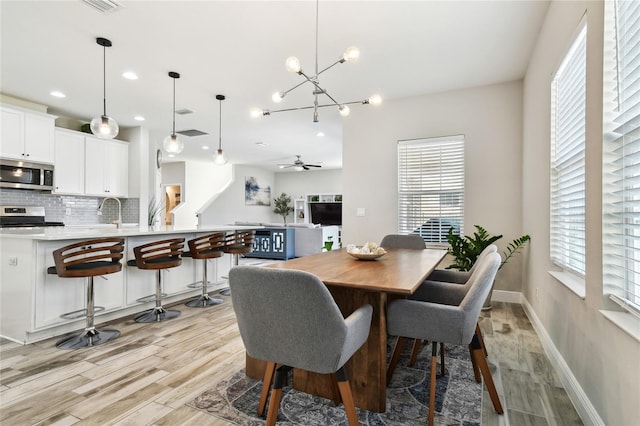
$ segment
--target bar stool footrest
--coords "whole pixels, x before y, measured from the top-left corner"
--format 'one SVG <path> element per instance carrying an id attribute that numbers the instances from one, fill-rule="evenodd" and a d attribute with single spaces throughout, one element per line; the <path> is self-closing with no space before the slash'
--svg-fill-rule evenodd
<path id="1" fill-rule="evenodd" d="M 154 302 L 156 299 L 156 295 L 154 294 L 152 295 L 144 296 L 144 297 L 137 299 L 136 298 L 136 302 L 140 302 L 144 303 L 145 302 Z M 161 293 L 161 297 L 165 297 L 168 295 L 165 293 Z"/>
<path id="2" fill-rule="evenodd" d="M 213 298 L 208 295 L 203 295 L 196 299 L 190 301 L 185 304 L 187 306 L 197 308 L 202 308 L 222 304 L 224 301 L 220 298 Z"/>
<path id="3" fill-rule="evenodd" d="M 187 285 L 187 287 L 192 288 L 197 288 L 199 289 L 203 287 L 202 281 L 197 281 L 193 283 Z M 207 284 L 212 284 L 209 280 Z"/>
<path id="4" fill-rule="evenodd" d="M 119 337 L 120 333 L 118 330 L 106 329 L 99 330 L 92 328 L 79 334 L 77 334 L 61 339 L 56 343 L 56 347 L 60 349 L 75 349 L 95 346 L 106 343 Z"/>
<path id="5" fill-rule="evenodd" d="M 223 288 L 218 291 L 218 293 L 222 295 L 227 296 L 231 295 L 231 293 L 230 288 Z"/>
<path id="6" fill-rule="evenodd" d="M 70 312 L 60 315 L 60 318 L 65 319 L 71 320 L 81 318 L 86 318 L 87 314 L 87 309 L 82 309 Z M 94 313 L 99 312 L 104 310 L 105 308 L 101 306 L 94 306 Z"/>
<path id="7" fill-rule="evenodd" d="M 181 312 L 177 310 L 166 310 L 162 307 L 156 307 L 152 309 L 144 312 L 140 314 L 134 318 L 135 321 L 141 323 L 147 323 L 160 322 L 176 318 L 180 316 Z"/>

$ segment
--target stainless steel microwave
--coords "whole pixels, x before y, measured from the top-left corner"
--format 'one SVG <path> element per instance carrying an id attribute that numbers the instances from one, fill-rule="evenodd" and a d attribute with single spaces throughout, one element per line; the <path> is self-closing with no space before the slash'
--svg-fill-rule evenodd
<path id="1" fill-rule="evenodd" d="M 0 159 L 0 187 L 4 188 L 27 189 L 34 190 L 51 191 L 53 188 L 53 173 L 54 169 L 53 165 L 27 162 L 16 160 Z"/>

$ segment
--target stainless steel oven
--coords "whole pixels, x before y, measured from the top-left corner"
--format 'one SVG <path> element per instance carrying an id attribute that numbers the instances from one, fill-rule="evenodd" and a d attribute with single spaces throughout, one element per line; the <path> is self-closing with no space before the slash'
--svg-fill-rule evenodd
<path id="1" fill-rule="evenodd" d="M 51 191 L 53 188 L 53 175 L 54 169 L 53 165 L 26 162 L 22 161 L 5 159 L 0 159 L 0 187 L 5 188 L 27 189 L 34 190 Z"/>

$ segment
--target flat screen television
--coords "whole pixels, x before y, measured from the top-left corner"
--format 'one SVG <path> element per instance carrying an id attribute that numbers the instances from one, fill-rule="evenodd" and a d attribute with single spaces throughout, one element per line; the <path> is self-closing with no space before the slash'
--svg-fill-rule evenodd
<path id="1" fill-rule="evenodd" d="M 311 222 L 315 224 L 320 224 L 325 226 L 330 225 L 336 225 L 341 226 L 342 222 L 342 203 L 330 202 L 326 203 L 320 202 L 309 204 L 311 217 Z"/>

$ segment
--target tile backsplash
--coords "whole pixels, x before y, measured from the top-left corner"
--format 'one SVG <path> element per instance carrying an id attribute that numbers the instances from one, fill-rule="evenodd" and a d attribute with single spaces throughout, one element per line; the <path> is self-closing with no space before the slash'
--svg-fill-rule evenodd
<path id="1" fill-rule="evenodd" d="M 63 222 L 67 225 L 94 224 L 99 223 L 110 223 L 118 218 L 118 202 L 111 200 L 106 201 L 103 207 L 102 215 L 98 215 L 97 210 L 104 197 L 75 196 L 59 195 L 35 191 L 2 188 L 0 192 L 0 206 L 45 206 L 45 220 Z M 119 198 L 122 204 L 122 222 L 127 223 L 139 223 L 139 198 Z"/>

